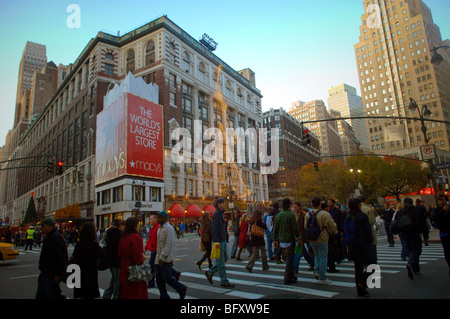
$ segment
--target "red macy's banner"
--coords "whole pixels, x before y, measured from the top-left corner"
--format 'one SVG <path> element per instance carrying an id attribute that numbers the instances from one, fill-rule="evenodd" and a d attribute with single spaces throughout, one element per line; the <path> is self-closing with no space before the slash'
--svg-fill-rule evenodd
<path id="1" fill-rule="evenodd" d="M 163 162 L 164 158 L 163 139 L 163 107 L 159 105 L 129 93 L 125 93 L 97 116 L 96 166 L 96 172 L 95 185 L 100 184 L 124 175 L 132 175 L 160 179 L 164 179 Z"/>

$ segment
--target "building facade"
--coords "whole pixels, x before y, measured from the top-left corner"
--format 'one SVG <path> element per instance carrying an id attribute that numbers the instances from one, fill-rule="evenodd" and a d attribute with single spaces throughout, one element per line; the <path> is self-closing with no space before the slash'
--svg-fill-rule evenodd
<path id="1" fill-rule="evenodd" d="M 39 200 L 46 215 L 77 203 L 80 208 L 82 217 L 94 219 L 98 227 L 106 227 L 116 218 L 126 218 L 133 215 L 139 216 L 144 223 L 150 213 L 164 209 L 169 211 L 173 204 L 179 204 L 185 208 L 190 204 L 197 204 L 201 209 L 214 202 L 215 197 L 229 195 L 231 190 L 242 203 L 268 203 L 267 175 L 261 174 L 259 163 L 228 164 L 203 162 L 177 164 L 172 162 L 172 148 L 176 145 L 170 134 L 177 128 L 185 128 L 193 134 L 195 123 L 201 122 L 201 132 L 211 127 L 262 128 L 261 92 L 253 86 L 255 74 L 248 69 L 241 75 L 165 16 L 121 36 L 100 32 L 86 46 L 76 61 L 65 69 L 66 76 L 37 118 L 30 124 L 18 143 L 17 153 L 27 159 L 23 164 L 28 168 L 17 170 L 17 194 L 14 199 L 11 220 L 18 221 L 21 212 L 25 210 L 32 191 Z M 149 85 L 156 85 L 159 89 L 159 104 L 163 106 L 164 170 L 164 181 L 142 177 L 124 176 L 107 184 L 95 184 L 96 158 L 96 117 L 103 110 L 105 94 L 122 82 L 129 73 Z M 64 163 L 64 173 L 56 176 L 46 171 L 46 163 L 49 158 Z M 227 166 L 232 169 L 228 175 Z M 254 77 L 248 80 L 247 75 Z M 48 157 L 37 157 L 43 154 Z"/>
<path id="2" fill-rule="evenodd" d="M 364 117 L 364 113 L 362 105 L 362 98 L 358 96 L 355 88 L 346 84 L 341 84 L 328 89 L 328 99 L 327 101 L 329 109 L 339 112 L 342 118 L 357 117 Z M 351 126 L 355 136 L 358 140 L 361 148 L 367 151 L 369 149 L 367 133 L 366 122 L 364 119 L 344 119 Z M 343 135 L 342 131 L 339 127 L 342 126 L 339 122 L 337 126 L 342 137 Z"/>
<path id="3" fill-rule="evenodd" d="M 289 182 L 289 177 L 293 175 L 299 169 L 303 166 L 314 162 L 320 155 L 320 147 L 319 138 L 313 133 L 309 133 L 311 143 L 307 145 L 302 145 L 304 127 L 294 118 L 282 108 L 276 109 L 271 109 L 263 113 L 263 125 L 269 131 L 274 128 L 279 129 L 279 168 L 277 173 L 268 176 L 269 194 L 269 198 L 271 202 L 281 202 L 282 199 L 289 196 L 290 187 Z"/>
<path id="4" fill-rule="evenodd" d="M 304 125 L 311 130 L 319 138 L 320 146 L 320 155 L 326 157 L 335 157 L 335 159 L 343 159 L 338 156 L 343 154 L 340 137 L 336 121 L 319 121 L 322 120 L 328 120 L 332 118 L 327 109 L 324 102 L 321 100 L 312 100 L 314 101 L 304 102 L 298 101 L 293 103 L 288 112 L 291 116 L 301 123 L 309 121 L 317 121 L 319 122 L 306 124 Z"/>
<path id="5" fill-rule="evenodd" d="M 431 119 L 450 121 L 449 109 L 450 77 L 449 49 L 440 49 L 439 52 L 445 60 L 439 65 L 431 64 L 431 49 L 449 42 L 443 42 L 438 26 L 433 22 L 431 11 L 422 0 L 397 0 L 385 1 L 373 0 L 364 2 L 365 12 L 361 18 L 360 34 L 359 41 L 354 47 L 360 83 L 364 113 L 368 116 L 408 117 L 419 118 L 418 110 L 409 110 L 410 99 L 415 100 L 421 110 L 425 104 L 432 113 Z M 376 153 L 396 154 L 400 150 L 425 144 L 420 121 L 415 120 L 367 119 L 367 132 L 369 140 L 369 150 Z M 435 122 L 426 122 L 427 133 L 431 144 L 443 150 L 449 151 L 450 124 Z"/>

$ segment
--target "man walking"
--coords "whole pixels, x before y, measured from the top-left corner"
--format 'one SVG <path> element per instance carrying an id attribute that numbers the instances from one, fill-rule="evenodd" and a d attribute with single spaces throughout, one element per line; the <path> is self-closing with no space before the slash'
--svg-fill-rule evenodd
<path id="1" fill-rule="evenodd" d="M 214 243 L 219 243 L 220 247 L 220 255 L 219 259 L 216 259 L 216 263 L 210 269 L 205 272 L 205 276 L 211 284 L 213 284 L 212 277 L 217 270 L 219 273 L 221 286 L 225 288 L 234 288 L 235 285 L 229 282 L 226 275 L 225 263 L 228 260 L 227 247 L 228 238 L 227 225 L 224 215 L 225 201 L 223 198 L 217 198 L 215 202 L 214 207 L 216 207 L 216 210 L 213 215 L 212 220 L 212 241 L 214 246 Z"/>
<path id="2" fill-rule="evenodd" d="M 180 294 L 180 300 L 185 298 L 187 287 L 179 282 L 173 275 L 172 271 L 174 258 L 175 259 L 176 254 L 175 241 L 175 236 L 176 237 L 174 228 L 168 223 L 169 216 L 167 212 L 161 210 L 157 216 L 159 226 L 157 234 L 157 253 L 155 259 L 155 264 L 156 280 L 157 286 L 160 292 L 160 299 L 170 299 L 166 289 L 166 283 L 174 289 Z"/>
<path id="3" fill-rule="evenodd" d="M 46 235 L 43 244 L 39 260 L 39 267 L 40 273 L 38 279 L 38 286 L 35 299 L 66 299 L 66 297 L 61 294 L 60 284 L 62 275 L 66 270 L 68 259 L 67 248 L 64 240 L 55 227 L 56 221 L 52 218 L 48 217 L 41 221 L 41 231 Z"/>
<path id="4" fill-rule="evenodd" d="M 325 285 L 331 284 L 326 275 L 327 268 L 328 244 L 330 234 L 334 235 L 338 233 L 336 224 L 330 214 L 326 211 L 321 209 L 321 203 L 319 198 L 313 198 L 312 203 L 313 209 L 305 217 L 305 226 L 307 234 L 316 233 L 312 228 L 317 228 L 318 237 L 315 239 L 308 238 L 314 252 L 314 274 L 318 280 L 318 284 Z M 314 226 L 314 219 L 316 220 L 318 226 Z M 307 222 L 311 219 L 310 223 Z"/>
<path id="5" fill-rule="evenodd" d="M 290 209 L 292 203 L 288 197 L 282 200 L 282 206 L 283 210 L 276 216 L 273 234 L 275 243 L 276 246 L 282 249 L 286 256 L 286 264 L 284 276 L 284 284 L 292 284 L 297 281 L 297 277 L 294 276 L 294 260 L 295 244 L 300 235 L 298 228 L 295 214 Z"/>
<path id="6" fill-rule="evenodd" d="M 381 218 L 383 219 L 384 223 L 385 230 L 386 232 L 389 245 L 389 247 L 394 247 L 394 237 L 392 233 L 391 224 L 395 211 L 391 208 L 389 202 L 385 202 L 385 207 L 383 211 L 381 213 Z"/>

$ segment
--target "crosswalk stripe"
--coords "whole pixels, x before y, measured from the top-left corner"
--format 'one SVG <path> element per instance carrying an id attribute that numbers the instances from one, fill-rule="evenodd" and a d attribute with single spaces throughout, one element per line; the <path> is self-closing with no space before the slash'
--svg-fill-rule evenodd
<path id="1" fill-rule="evenodd" d="M 231 282 L 235 284 L 247 285 L 250 286 L 261 287 L 277 289 L 304 294 L 312 295 L 330 298 L 340 293 L 313 289 L 295 286 L 291 286 L 275 284 L 265 283 L 262 282 L 242 280 L 233 278 Z M 202 278 L 206 280 L 205 276 L 201 274 L 191 273 L 184 273 L 183 271 L 182 275 L 184 276 L 198 278 Z M 229 272 L 227 270 L 227 275 Z"/>

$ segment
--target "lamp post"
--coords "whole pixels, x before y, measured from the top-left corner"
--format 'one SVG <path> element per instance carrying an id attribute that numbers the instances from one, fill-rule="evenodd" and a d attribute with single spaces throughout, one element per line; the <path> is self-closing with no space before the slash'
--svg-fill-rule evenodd
<path id="1" fill-rule="evenodd" d="M 362 194 L 361 193 L 360 191 L 362 187 L 361 186 L 358 179 L 358 174 L 360 174 L 363 172 L 359 169 L 355 169 L 351 168 L 349 171 L 351 172 L 349 173 L 354 173 L 355 175 L 356 182 L 357 184 L 357 188 L 355 190 L 355 196 L 358 197 Z"/>
<path id="2" fill-rule="evenodd" d="M 428 145 L 430 140 L 427 135 L 427 129 L 425 124 L 424 117 L 428 117 L 432 115 L 432 113 L 428 108 L 426 104 L 425 103 L 422 107 L 422 112 L 414 99 L 410 98 L 409 110 L 413 110 L 417 109 L 420 118 L 421 126 L 421 130 L 424 136 L 425 145 L 429 146 Z M 430 170 L 431 176 L 430 181 L 433 189 L 435 200 L 435 204 L 438 205 L 437 196 L 437 192 L 438 190 L 435 182 L 434 175 L 434 164 L 432 160 L 432 159 L 427 160 Z"/>
<path id="3" fill-rule="evenodd" d="M 440 65 L 443 61 L 444 60 L 442 56 L 436 52 L 438 51 L 436 50 L 443 48 L 450 49 L 450 46 L 446 45 L 445 46 L 441 46 L 431 49 L 431 51 L 433 54 L 431 58 L 431 63 L 436 65 Z"/>

